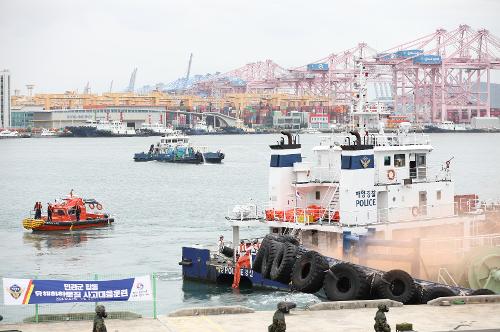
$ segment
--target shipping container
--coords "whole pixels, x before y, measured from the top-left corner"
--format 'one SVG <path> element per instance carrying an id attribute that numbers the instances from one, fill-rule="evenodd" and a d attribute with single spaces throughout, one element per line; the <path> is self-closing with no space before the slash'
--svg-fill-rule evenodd
<path id="1" fill-rule="evenodd" d="M 307 70 L 310 71 L 328 71 L 329 67 L 327 63 L 314 63 L 312 64 L 308 64 L 307 66 Z"/>
<path id="2" fill-rule="evenodd" d="M 440 55 L 419 55 L 413 59 L 413 62 L 416 64 L 422 64 L 437 65 L 442 63 L 442 60 Z"/>
<path id="3" fill-rule="evenodd" d="M 401 50 L 396 52 L 395 55 L 398 57 L 405 58 L 417 56 L 423 54 L 423 50 L 414 49 L 412 50 Z"/>

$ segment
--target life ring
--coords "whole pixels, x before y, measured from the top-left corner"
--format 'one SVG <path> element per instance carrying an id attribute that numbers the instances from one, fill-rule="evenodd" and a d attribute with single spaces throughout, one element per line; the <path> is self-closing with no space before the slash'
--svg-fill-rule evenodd
<path id="1" fill-rule="evenodd" d="M 387 171 L 387 178 L 390 180 L 394 180 L 394 179 L 396 175 L 395 171 L 392 169 L 391 169 Z"/>
<path id="2" fill-rule="evenodd" d="M 92 203 L 91 203 L 88 205 L 90 209 L 94 209 L 95 207 L 96 206 Z"/>
<path id="3" fill-rule="evenodd" d="M 96 206 L 98 210 L 102 210 L 103 206 L 102 208 L 102 205 L 99 203 L 98 202 Z"/>
<path id="4" fill-rule="evenodd" d="M 415 206 L 414 206 L 411 211 L 412 211 L 412 215 L 415 217 L 419 215 L 419 208 Z"/>

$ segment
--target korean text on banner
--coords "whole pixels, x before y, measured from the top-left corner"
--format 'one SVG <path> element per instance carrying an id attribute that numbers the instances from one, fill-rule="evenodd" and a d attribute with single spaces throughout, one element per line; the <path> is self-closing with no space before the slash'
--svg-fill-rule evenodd
<path id="1" fill-rule="evenodd" d="M 150 275 L 132 278 L 115 280 L 89 281 L 45 280 L 3 278 L 4 298 L 4 305 L 10 305 L 53 303 L 82 302 L 127 301 L 152 301 L 153 298 Z"/>

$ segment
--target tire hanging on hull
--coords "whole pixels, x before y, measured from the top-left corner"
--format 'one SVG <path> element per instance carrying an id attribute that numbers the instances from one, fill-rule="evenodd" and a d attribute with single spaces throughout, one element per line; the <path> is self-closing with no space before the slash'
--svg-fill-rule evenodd
<path id="1" fill-rule="evenodd" d="M 297 260 L 294 265 L 292 275 L 291 277 L 293 288 L 304 293 L 314 293 L 322 288 L 326 271 L 329 268 L 327 260 L 320 254 L 314 251 L 308 251 Z"/>
<path id="2" fill-rule="evenodd" d="M 367 299 L 370 294 L 370 278 L 358 267 L 349 263 L 340 263 L 331 267 L 327 272 L 324 279 L 323 288 L 328 299 L 334 301 L 342 301 L 360 299 Z"/>

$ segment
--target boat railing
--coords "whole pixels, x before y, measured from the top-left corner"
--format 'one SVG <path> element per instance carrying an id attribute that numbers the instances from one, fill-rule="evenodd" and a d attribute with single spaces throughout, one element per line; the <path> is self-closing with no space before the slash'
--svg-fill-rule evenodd
<path id="1" fill-rule="evenodd" d="M 281 222 L 306 225 L 339 225 L 339 210 L 330 209 L 328 206 L 323 207 L 312 204 L 306 207 L 299 207 L 289 208 L 291 207 L 277 208 L 266 203 L 264 213 L 265 221 L 272 222 Z"/>
<path id="2" fill-rule="evenodd" d="M 429 135 L 420 133 L 408 133 L 401 132 L 397 133 L 369 133 L 361 137 L 361 144 L 377 146 L 398 146 L 421 145 L 430 145 L 430 139 Z M 341 134 L 335 134 L 328 138 L 322 138 L 321 145 L 327 144 L 332 145 L 348 145 L 355 144 L 352 135 L 347 133 L 343 133 Z"/>

